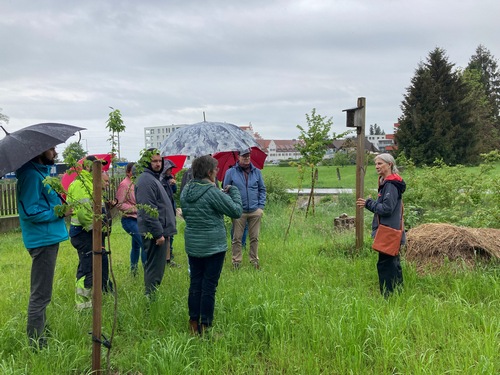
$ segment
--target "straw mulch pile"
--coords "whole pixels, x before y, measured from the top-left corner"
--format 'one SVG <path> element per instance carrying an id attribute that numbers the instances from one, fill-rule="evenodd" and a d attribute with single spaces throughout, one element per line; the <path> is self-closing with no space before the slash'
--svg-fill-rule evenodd
<path id="1" fill-rule="evenodd" d="M 489 229 L 460 227 L 447 224 L 425 224 L 412 229 L 407 232 L 406 260 L 414 264 L 419 271 L 432 270 L 440 267 L 446 263 L 455 262 L 459 263 L 471 268 L 479 262 L 483 262 L 495 259 L 500 259 L 500 229 Z"/>

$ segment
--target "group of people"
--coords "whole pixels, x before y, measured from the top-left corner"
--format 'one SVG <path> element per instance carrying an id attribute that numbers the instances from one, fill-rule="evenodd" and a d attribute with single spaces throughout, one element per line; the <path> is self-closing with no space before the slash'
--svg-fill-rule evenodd
<path id="1" fill-rule="evenodd" d="M 190 283 L 188 295 L 189 327 L 193 334 L 203 334 L 213 323 L 216 291 L 228 247 L 224 215 L 232 218 L 233 230 L 232 241 L 232 264 L 234 269 L 240 269 L 242 261 L 242 239 L 247 225 L 250 244 L 249 259 L 253 267 L 259 269 L 258 243 L 261 219 L 266 201 L 266 188 L 260 171 L 251 162 L 251 149 L 241 149 L 237 163 L 226 172 L 221 189 L 217 183 L 218 161 L 209 155 L 198 157 L 193 161 L 189 179 L 182 190 L 180 198 L 183 217 L 186 223 L 184 237 L 190 272 Z M 91 206 L 93 191 L 92 166 L 97 158 L 88 155 L 78 176 L 68 189 L 67 200 L 44 183 L 57 154 L 53 146 L 16 170 L 18 207 L 23 241 L 32 259 L 30 290 L 27 319 L 27 334 L 31 344 L 40 348 L 46 346 L 46 308 L 51 300 L 55 266 L 60 243 L 70 238 L 79 260 L 76 276 L 76 300 L 78 308 L 90 307 L 92 290 L 93 212 Z M 156 149 L 149 149 L 142 155 L 139 166 L 129 163 L 126 168 L 126 176 L 119 186 L 115 201 L 102 203 L 104 229 L 102 233 L 103 291 L 113 291 L 113 283 L 109 280 L 105 237 L 111 233 L 109 209 L 116 206 L 122 214 L 121 222 L 125 231 L 131 235 L 132 243 L 130 258 L 132 274 L 136 274 L 140 258 L 144 267 L 145 294 L 152 300 L 162 281 L 167 263 L 173 261 L 172 243 L 176 231 L 176 209 L 173 195 L 176 190 L 176 182 L 171 172 L 174 165 L 164 159 Z M 356 204 L 373 212 L 372 237 L 376 234 L 380 223 L 399 230 L 402 222 L 402 196 L 407 186 L 399 175 L 394 158 L 387 153 L 375 157 L 375 167 L 379 177 L 378 198 L 359 198 Z M 387 297 L 403 284 L 403 278 L 399 255 L 391 256 L 380 252 L 377 266 L 381 293 Z M 102 177 L 103 189 L 107 186 L 109 178 L 105 172 Z M 65 217 L 72 217 L 68 233 Z M 403 230 L 402 244 L 406 241 Z"/>
<path id="2" fill-rule="evenodd" d="M 261 172 L 250 163 L 250 148 L 239 151 L 238 163 L 228 171 L 221 190 L 216 181 L 218 161 L 209 155 L 196 158 L 192 164 L 190 179 L 185 186 L 180 197 L 182 213 L 186 223 L 185 234 L 185 249 L 189 260 L 190 284 L 188 296 L 189 326 L 192 334 L 203 334 L 213 323 L 216 290 L 228 246 L 224 215 L 233 218 L 232 255 L 233 266 L 238 269 L 242 261 L 241 246 L 244 229 L 248 223 L 250 242 L 250 263 L 259 270 L 258 243 L 260 223 L 266 198 L 266 191 Z M 23 165 L 16 172 L 18 205 L 23 241 L 32 259 L 30 294 L 28 309 L 27 334 L 31 345 L 42 348 L 47 344 L 46 308 L 51 301 L 54 273 L 59 244 L 69 238 L 78 255 L 78 265 L 76 275 L 76 305 L 79 310 L 92 306 L 92 269 L 94 221 L 93 203 L 93 164 L 96 160 L 95 156 L 88 156 L 74 181 L 69 186 L 66 198 L 44 184 L 57 155 L 54 146 Z M 102 288 L 104 292 L 112 291 L 114 286 L 109 277 L 109 268 L 105 240 L 111 233 L 110 209 L 116 206 L 122 215 L 121 222 L 125 231 L 131 235 L 132 244 L 130 253 L 131 271 L 135 276 L 140 259 L 144 267 L 145 295 L 153 300 L 162 281 L 167 263 L 173 264 L 173 238 L 176 233 L 176 209 L 175 202 L 176 182 L 171 172 L 174 165 L 162 157 L 156 149 L 149 149 L 143 154 L 138 164 L 129 163 L 126 168 L 126 176 L 117 189 L 115 201 L 102 201 L 102 247 L 99 253 L 102 257 Z M 109 185 L 109 177 L 105 171 L 102 175 L 103 190 Z M 72 217 L 68 232 L 65 217 Z"/>

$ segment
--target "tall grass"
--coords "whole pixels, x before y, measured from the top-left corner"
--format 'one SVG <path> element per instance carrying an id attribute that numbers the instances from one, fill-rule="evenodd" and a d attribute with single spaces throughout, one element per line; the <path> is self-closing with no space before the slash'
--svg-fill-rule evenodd
<path id="1" fill-rule="evenodd" d="M 301 210 L 295 213 L 291 233 L 284 241 L 290 207 L 277 204 L 266 208 L 260 239 L 261 271 L 255 271 L 247 261 L 240 270 L 233 272 L 228 252 L 216 297 L 215 326 L 204 339 L 194 338 L 188 334 L 187 292 L 189 283 L 186 258 L 183 248 L 183 221 L 178 222 L 179 233 L 174 242 L 176 261 L 183 266 L 179 269 L 167 268 L 156 302 L 149 304 L 144 296 L 142 274 L 135 278 L 129 274 L 129 237 L 116 222 L 112 235 L 112 257 L 118 292 L 118 324 L 110 357 L 112 374 L 495 374 L 500 372 L 500 299 L 499 268 L 493 265 L 470 271 L 443 270 L 435 274 L 422 276 L 403 261 L 405 285 L 401 293 L 386 300 L 380 296 L 376 271 L 376 254 L 369 249 L 369 238 L 365 250 L 354 252 L 354 233 L 333 231 L 333 218 L 353 207 L 353 196 L 344 196 L 336 200 L 326 200 L 317 206 L 316 216 L 305 218 Z M 47 349 L 35 353 L 28 347 L 25 331 L 29 283 L 30 258 L 21 241 L 20 233 L 1 234 L 0 249 L 0 328 L 0 374 L 87 374 L 91 367 L 91 312 L 76 312 L 73 299 L 77 254 L 68 242 L 62 243 L 59 255 L 53 300 L 47 312 L 52 335 Z M 109 336 L 113 315 L 113 296 L 105 295 L 103 299 L 103 333 Z M 103 347 L 103 367 L 106 367 L 105 351 Z"/>

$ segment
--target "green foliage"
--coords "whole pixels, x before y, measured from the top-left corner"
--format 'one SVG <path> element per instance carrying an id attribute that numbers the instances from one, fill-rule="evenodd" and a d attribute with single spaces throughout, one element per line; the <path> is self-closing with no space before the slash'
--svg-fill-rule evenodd
<path id="1" fill-rule="evenodd" d="M 376 268 L 377 254 L 369 249 L 369 240 L 358 254 L 354 252 L 354 232 L 333 231 L 333 220 L 350 204 L 354 210 L 354 198 L 343 197 L 338 204 L 334 199 L 317 205 L 319 215 L 306 219 L 303 209 L 296 215 L 289 237 L 284 242 L 284 229 L 290 207 L 283 204 L 269 204 L 264 215 L 259 240 L 261 271 L 256 271 L 245 261 L 237 272 L 231 270 L 230 251 L 227 253 L 216 295 L 214 326 L 203 339 L 189 335 L 187 324 L 189 318 L 187 303 L 189 284 L 187 256 L 184 251 L 184 222 L 179 220 L 174 244 L 176 260 L 183 268 L 177 269 L 167 268 L 155 301 L 148 301 L 144 294 L 142 266 L 136 278 L 130 274 L 130 237 L 116 220 L 110 239 L 112 247 L 118 250 L 111 253 L 113 272 L 116 278 L 118 314 L 116 335 L 110 352 L 108 369 L 107 350 L 103 348 L 102 372 L 113 374 L 441 374 L 449 373 L 492 374 L 500 372 L 498 353 L 500 324 L 500 273 L 497 266 L 488 264 L 475 270 L 456 272 L 446 270 L 430 275 L 419 275 L 412 264 L 403 261 L 405 285 L 401 293 L 385 300 L 380 296 Z M 5 374 L 87 374 L 91 372 L 92 338 L 90 334 L 93 316 L 91 312 L 77 312 L 74 307 L 75 253 L 69 241 L 62 241 L 58 257 L 52 302 L 46 311 L 51 331 L 49 347 L 41 352 L 34 352 L 29 348 L 26 337 L 26 310 L 29 291 L 29 254 L 22 249 L 21 233 L 3 234 L 0 243 L 1 264 L 0 325 L 0 373 Z M 109 337 L 114 317 L 114 296 L 106 293 L 103 297 L 102 316 L 102 333 Z"/>
<path id="2" fill-rule="evenodd" d="M 71 166 L 76 165 L 77 161 L 83 158 L 87 155 L 87 153 L 79 142 L 72 142 L 66 147 L 62 153 L 63 158 L 64 162 L 65 163 Z"/>
<path id="3" fill-rule="evenodd" d="M 266 198 L 267 202 L 271 204 L 276 203 L 285 203 L 289 200 L 288 196 L 286 183 L 284 179 L 276 172 L 272 172 L 266 176 L 265 180 L 266 190 Z"/>
<path id="4" fill-rule="evenodd" d="M 421 223 L 434 222 L 443 222 L 472 227 L 479 227 L 500 228 L 500 183 L 498 177 L 493 172 L 493 163 L 498 162 L 500 155 L 497 150 L 487 154 L 482 155 L 484 162 L 477 169 L 471 170 L 461 165 L 453 166 L 448 166 L 441 160 L 437 159 L 432 166 L 422 168 L 417 171 L 412 162 L 408 160 L 401 160 L 405 165 L 405 180 L 407 184 L 407 190 L 404 196 L 406 209 L 405 216 L 406 224 L 410 227 Z"/>
<path id="5" fill-rule="evenodd" d="M 329 133 L 333 124 L 332 118 L 326 119 L 326 116 L 322 116 L 316 113 L 316 109 L 313 108 L 310 115 L 306 113 L 306 118 L 308 126 L 307 130 L 298 124 L 297 127 L 300 131 L 299 138 L 301 142 L 297 143 L 295 146 L 302 156 L 303 163 L 312 167 L 312 168 L 322 161 L 326 152 L 328 145 L 332 142 Z"/>
<path id="6" fill-rule="evenodd" d="M 350 165 L 355 165 L 356 163 L 356 156 L 355 154 L 341 151 L 337 151 L 332 159 L 333 166 L 334 165 L 339 166 L 345 167 L 343 166 Z"/>
<path id="7" fill-rule="evenodd" d="M 480 76 L 479 81 L 483 87 L 490 104 L 490 113 L 496 126 L 500 126 L 500 73 L 498 69 L 498 64 L 495 58 L 485 46 L 479 45 L 476 50 L 476 54 L 472 56 L 466 70 L 478 72 Z"/>
<path id="8" fill-rule="evenodd" d="M 449 63 L 444 50 L 437 48 L 430 53 L 426 62 L 419 65 L 404 98 L 402 105 L 403 113 L 399 120 L 400 127 L 395 135 L 399 152 L 403 152 L 418 165 L 431 165 L 435 159 L 441 159 L 447 164 L 453 165 L 462 164 L 476 164 L 478 154 L 478 125 L 473 120 L 474 103 L 469 100 L 469 86 L 465 84 L 459 73 L 453 70 L 454 65 Z"/>

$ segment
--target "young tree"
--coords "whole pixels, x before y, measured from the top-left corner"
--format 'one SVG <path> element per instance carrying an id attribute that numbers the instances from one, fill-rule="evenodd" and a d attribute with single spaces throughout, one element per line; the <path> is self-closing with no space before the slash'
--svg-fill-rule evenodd
<path id="1" fill-rule="evenodd" d="M 109 114 L 109 116 L 106 127 L 111 133 L 111 135 L 109 139 L 111 143 L 112 149 L 111 151 L 114 159 L 117 156 L 117 158 L 121 159 L 120 150 L 119 136 L 121 132 L 125 131 L 126 128 L 121 117 L 121 113 L 120 110 L 109 107 L 113 110 Z"/>
<path id="2" fill-rule="evenodd" d="M 461 78 L 460 74 L 454 70 L 454 64 L 449 63 L 443 49 L 437 48 L 429 54 L 426 63 L 420 63 L 408 88 L 401 106 L 403 113 L 399 120 L 400 127 L 395 135 L 398 146 L 398 153 L 403 153 L 414 161 L 416 165 L 432 164 L 436 159 L 441 159 L 447 164 L 470 164 L 478 161 L 476 124 L 472 120 L 472 103 L 468 100 L 469 88 Z"/>
<path id="3" fill-rule="evenodd" d="M 327 119 L 324 117 L 316 113 L 316 109 L 313 107 L 311 114 L 306 114 L 306 118 L 308 125 L 307 130 L 298 124 L 297 127 L 300 131 L 299 139 L 300 141 L 296 146 L 302 157 L 301 160 L 301 164 L 310 168 L 311 176 L 311 190 L 306 211 L 306 218 L 312 201 L 313 203 L 313 214 L 314 212 L 314 201 L 312 200 L 316 178 L 318 171 L 317 166 L 323 159 L 326 153 L 328 145 L 332 143 L 332 139 L 329 135 L 333 122 L 332 118 Z"/>
<path id="4" fill-rule="evenodd" d="M 69 165 L 75 165 L 77 161 L 83 158 L 87 155 L 87 153 L 79 142 L 72 142 L 66 147 L 62 153 L 62 155 L 64 162 L 65 163 Z"/>

